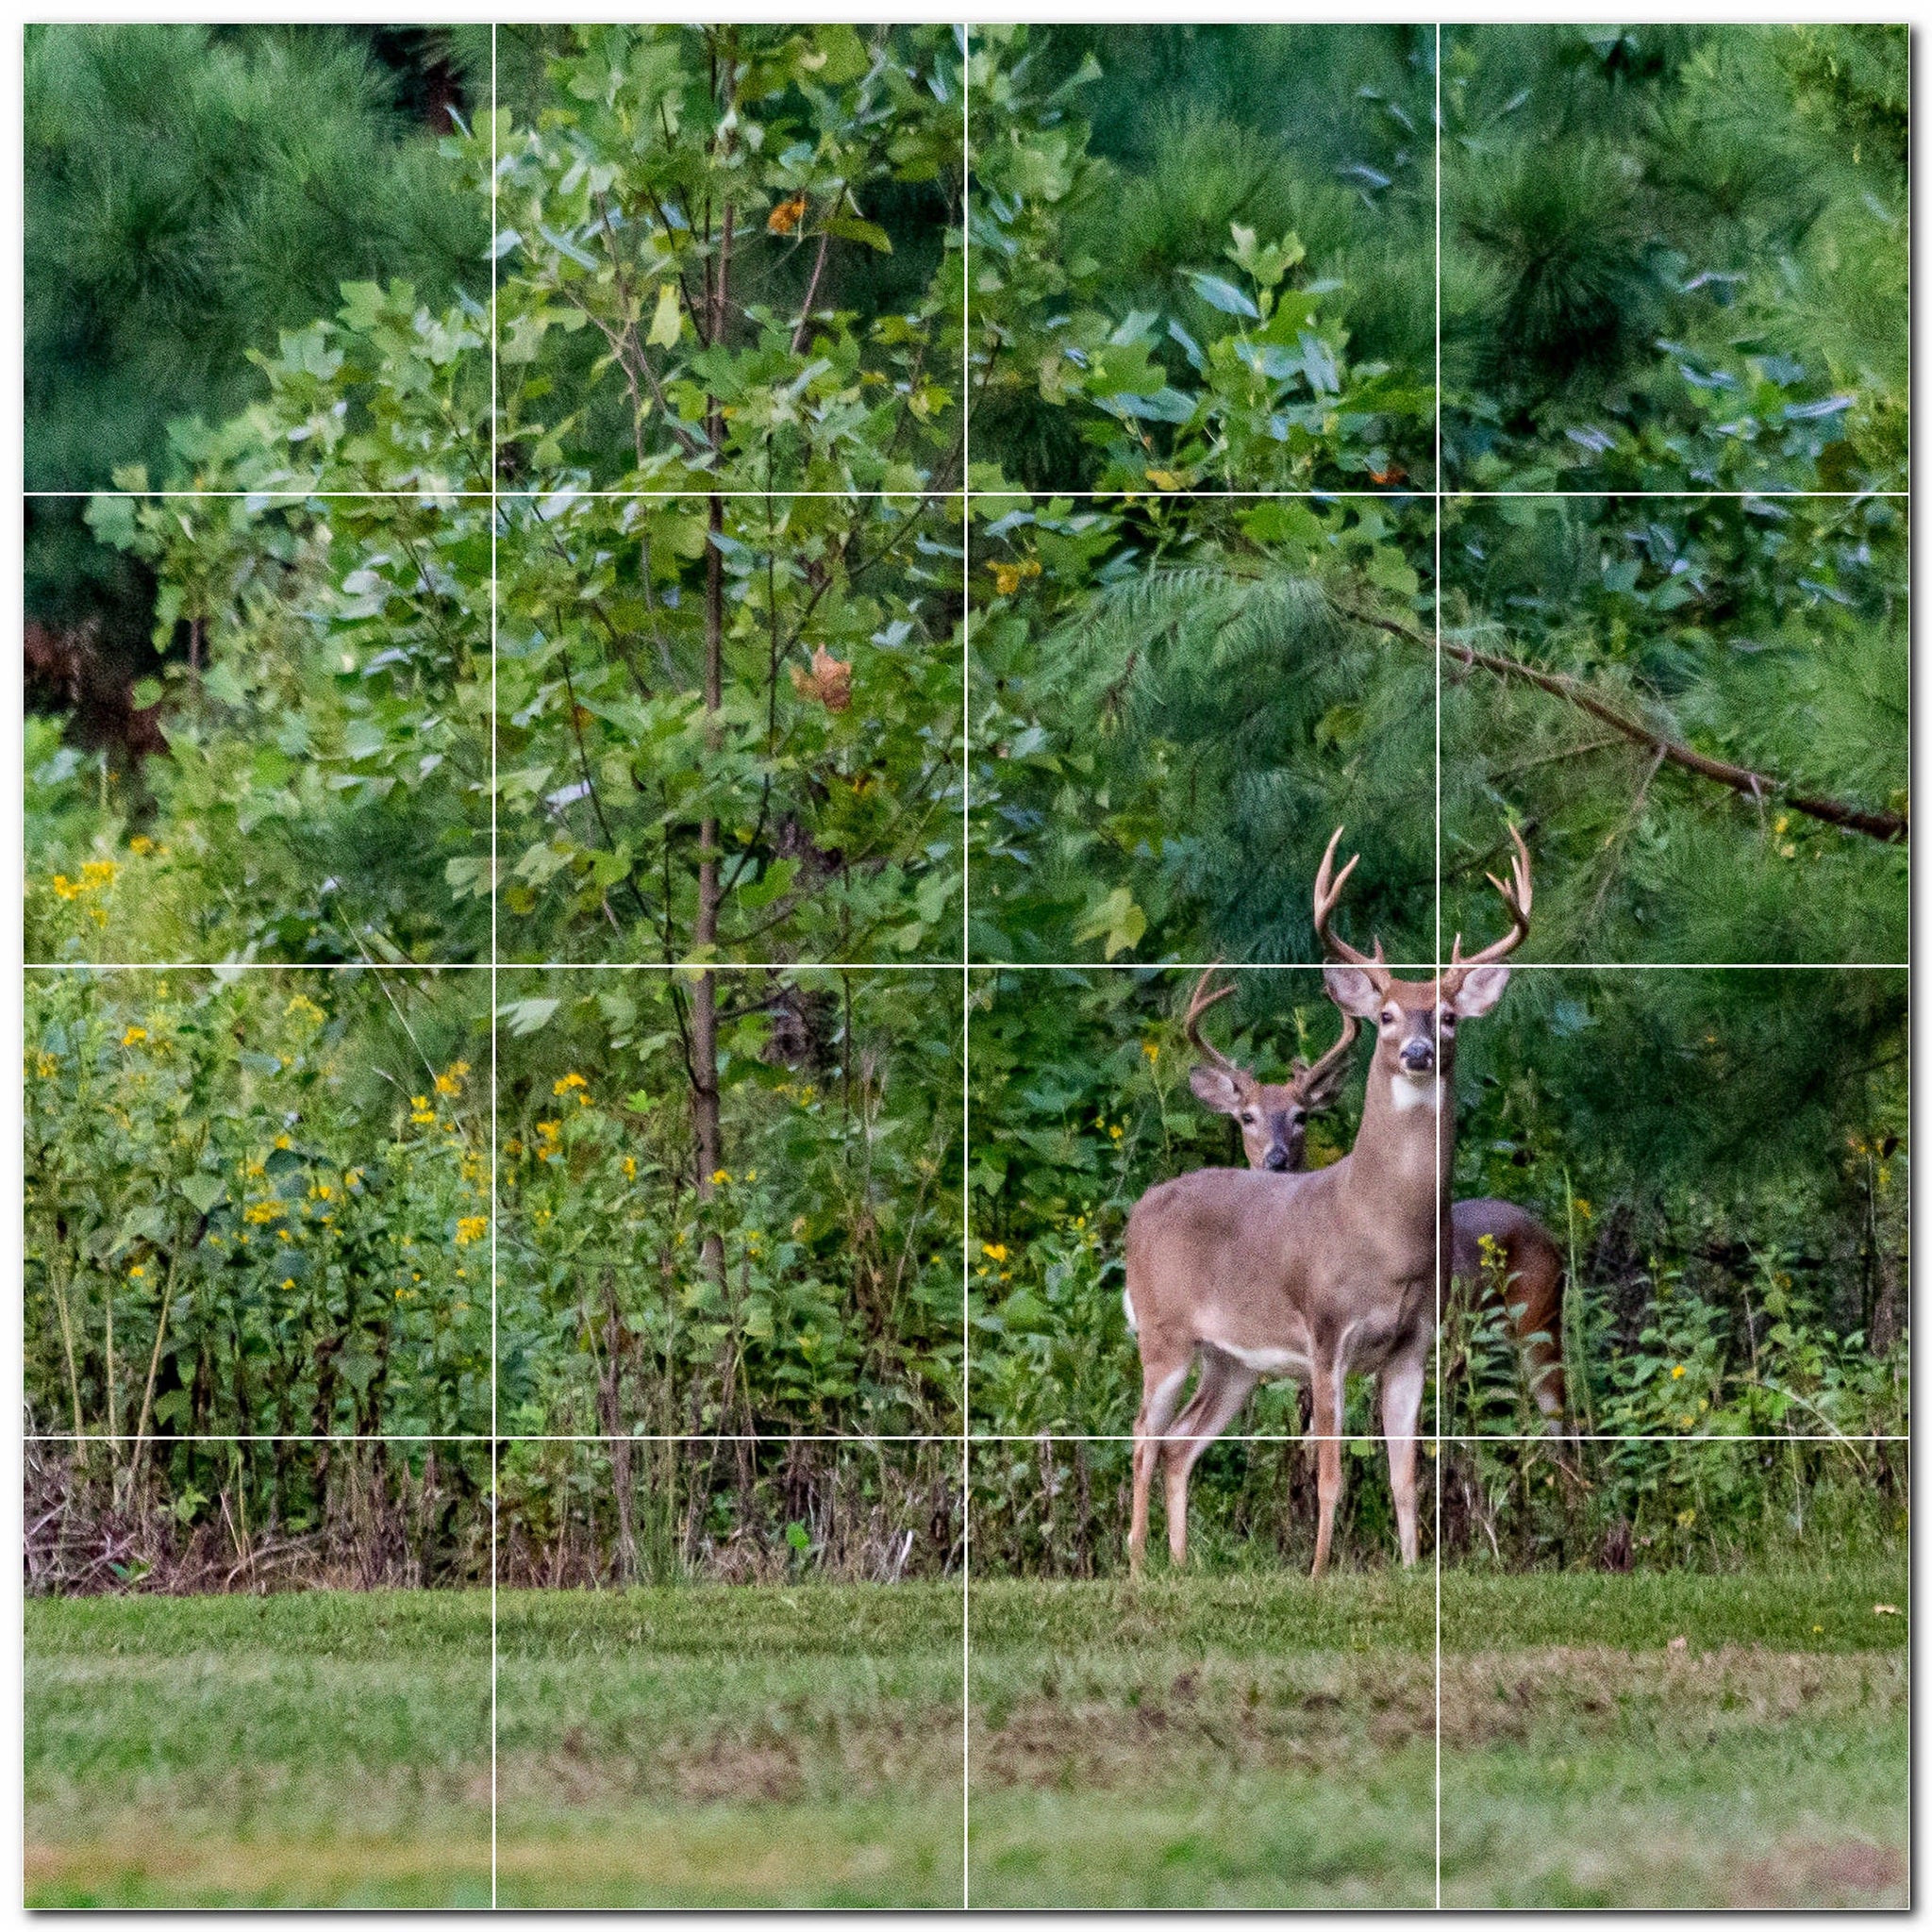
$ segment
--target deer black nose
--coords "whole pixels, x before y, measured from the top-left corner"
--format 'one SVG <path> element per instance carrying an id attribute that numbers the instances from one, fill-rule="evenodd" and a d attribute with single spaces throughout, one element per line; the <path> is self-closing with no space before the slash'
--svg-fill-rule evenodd
<path id="1" fill-rule="evenodd" d="M 1433 1043 L 1422 1039 L 1412 1039 L 1404 1044 L 1398 1057 L 1405 1072 L 1422 1074 L 1430 1071 L 1436 1061 Z"/>
<path id="2" fill-rule="evenodd" d="M 1264 1158 L 1263 1165 L 1268 1171 L 1274 1172 L 1286 1171 L 1290 1164 L 1289 1155 L 1286 1149 L 1277 1144 L 1270 1147 Z"/>

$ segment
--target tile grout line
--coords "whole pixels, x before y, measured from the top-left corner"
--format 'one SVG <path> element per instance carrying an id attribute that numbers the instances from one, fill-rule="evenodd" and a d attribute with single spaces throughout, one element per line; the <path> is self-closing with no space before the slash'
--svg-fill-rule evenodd
<path id="1" fill-rule="evenodd" d="M 970 224 L 972 174 L 970 115 L 972 22 L 960 22 L 961 141 L 960 190 L 961 320 L 960 359 L 962 522 L 961 570 L 961 905 L 959 947 L 961 1118 L 960 1377 L 961 1572 L 961 1910 L 971 1909 L 971 1640 L 972 1479 L 970 1298 L 972 1218 L 970 1206 L 971 858 L 972 724 L 971 714 L 971 552 L 973 500 L 971 492 L 972 342 Z"/>
<path id="2" fill-rule="evenodd" d="M 498 122 L 498 23 L 492 18 L 491 69 L 491 456 L 490 477 L 491 555 L 491 680 L 490 734 L 491 801 L 490 1114 L 491 1303 L 491 1460 L 490 1482 L 491 1563 L 491 1910 L 498 1906 L 498 1739 L 499 1729 L 498 1547 L 501 1451 L 498 1435 L 499 1347 L 498 1342 L 498 711 L 497 684 L 499 616 L 498 545 L 499 518 L 497 498 L 500 417 L 497 293 L 500 273 L 494 247 L 499 228 Z"/>

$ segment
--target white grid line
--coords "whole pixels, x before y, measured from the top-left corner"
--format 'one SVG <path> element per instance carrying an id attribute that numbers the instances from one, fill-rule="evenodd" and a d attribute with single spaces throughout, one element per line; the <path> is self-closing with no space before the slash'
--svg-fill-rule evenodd
<path id="1" fill-rule="evenodd" d="M 1434 180 L 1434 396 L 1435 432 L 1432 601 L 1434 619 L 1435 771 L 1434 928 L 1437 978 L 1441 971 L 1442 849 L 1441 837 L 1442 481 L 1441 188 L 1442 159 L 1441 71 L 1442 29 L 1439 21 L 1434 29 L 1433 116 Z M 1442 1539 L 1441 1534 L 1441 1391 L 1444 1383 L 1442 1355 L 1442 1257 L 1443 1188 L 1439 1127 L 1436 1184 L 1435 1268 L 1436 1318 L 1434 1342 L 1437 1400 L 1432 1408 L 1436 1441 L 1431 1488 L 1435 1520 L 1432 1554 L 1434 1572 L 1434 1672 L 1433 1690 L 1434 1905 L 1440 1912 L 1442 1902 L 1441 1861 L 1442 1776 L 1441 1707 Z M 1454 1093 L 1446 1109 L 1449 1133 L 1456 1131 Z"/>
<path id="2" fill-rule="evenodd" d="M 459 973 L 629 973 L 693 975 L 708 969 L 717 973 L 824 974 L 897 973 L 911 974 L 1116 973 L 1196 974 L 1211 967 L 1225 973 L 1320 973 L 1320 961 L 1180 961 L 1165 959 L 1131 962 L 1097 960 L 1039 961 L 935 959 L 927 960 L 883 959 L 839 962 L 775 960 L 720 960 L 712 963 L 587 961 L 504 962 L 500 968 L 485 961 L 395 962 L 364 960 L 318 962 L 246 961 L 27 961 L 23 970 L 28 974 L 200 973 L 213 974 L 249 973 L 439 974 Z M 1907 972 L 1909 961 L 1511 961 L 1511 973 L 1696 972 Z M 1386 961 L 1392 972 L 1434 973 L 1434 961 Z"/>
<path id="3" fill-rule="evenodd" d="M 969 492 L 962 501 L 961 585 L 961 854 L 960 979 L 961 1019 L 960 1100 L 961 1108 L 960 1398 L 961 1518 L 960 1577 L 962 1632 L 961 1725 L 962 1807 L 961 1910 L 971 1907 L 972 1689 L 971 1612 L 971 1280 L 972 1218 L 970 1208 L 971 1131 L 970 1045 L 971 1019 L 971 890 L 972 733 L 971 573 L 973 497 Z M 960 23 L 961 78 L 960 221 L 961 258 L 961 479 L 970 484 L 973 348 L 971 289 L 971 166 L 970 85 L 972 23 Z"/>
<path id="4" fill-rule="evenodd" d="M 685 1443 L 706 1446 L 738 1442 L 779 1449 L 798 1445 L 962 1444 L 967 1450 L 1008 1444 L 1034 1447 L 1065 1443 L 1133 1443 L 1132 1434 L 1046 1431 L 963 1435 L 958 1430 L 929 1433 L 641 1434 L 579 1433 L 280 1435 L 197 1434 L 142 1438 L 125 1432 L 25 1431 L 21 1438 L 28 1443 L 118 1443 L 143 1441 L 156 1451 L 212 1444 L 470 1444 L 507 1447 L 518 1444 Z M 1443 1444 L 1528 1443 L 1560 1449 L 1578 1444 L 1668 1443 L 1702 1447 L 1756 1444 L 1815 1446 L 1910 1443 L 1909 1434 L 1833 1432 L 1814 1434 L 1584 1433 L 1438 1433 L 1431 1440 Z M 1226 1431 L 1215 1439 L 1216 1444 L 1291 1445 L 1324 1441 L 1378 1442 L 1383 1439 L 1373 1426 L 1361 1431 L 1334 1434 Z"/>
<path id="5" fill-rule="evenodd" d="M 498 293 L 501 271 L 494 242 L 501 232 L 499 202 L 497 22 L 491 23 L 491 412 L 490 417 L 491 555 L 490 578 L 491 670 L 490 760 L 491 779 L 491 936 L 490 988 L 491 1141 L 490 1154 L 491 1257 L 491 1420 L 492 1439 L 497 1435 L 500 1360 L 498 1327 L 499 1250 L 498 1176 L 499 1123 L 498 922 L 500 901 L 498 858 L 499 629 L 498 540 L 501 517 L 496 500 L 500 459 L 498 444 L 500 424 Z M 489 1477 L 491 1554 L 491 1907 L 498 1905 L 498 1707 L 499 1456 L 492 1446 Z"/>
<path id="6" fill-rule="evenodd" d="M 1521 491 L 1452 488 L 1440 491 L 1344 488 L 1274 491 L 1117 490 L 1012 486 L 1006 490 L 941 489 L 823 491 L 782 488 L 713 491 L 697 484 L 678 489 L 575 489 L 572 501 L 676 501 L 715 496 L 727 500 L 935 501 L 957 496 L 974 501 L 1057 500 L 1176 504 L 1224 501 L 1363 501 L 1422 503 L 1441 497 L 1459 503 L 1497 500 L 1774 502 L 1909 500 L 1907 490 L 1837 491 L 1772 489 L 1661 491 L 1607 488 L 1591 491 Z M 451 506 L 541 502 L 558 491 L 454 489 L 444 491 L 420 490 L 358 491 L 265 487 L 241 490 L 39 491 L 22 492 L 23 501 L 120 499 L 131 500 L 260 501 L 263 508 L 296 507 L 310 501 L 396 501 L 437 509 Z"/>

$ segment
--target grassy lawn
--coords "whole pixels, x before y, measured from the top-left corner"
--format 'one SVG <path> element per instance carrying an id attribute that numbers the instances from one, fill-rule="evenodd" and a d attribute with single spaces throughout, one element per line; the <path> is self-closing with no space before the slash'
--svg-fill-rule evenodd
<path id="1" fill-rule="evenodd" d="M 972 1592 L 973 1715 L 963 1740 L 960 1600 L 938 1585 L 501 1594 L 499 1608 L 498 1898 L 513 1906 L 956 1905 L 960 1895 L 962 1744 L 971 1745 L 971 1891 L 974 1906 L 1429 1905 L 1436 1890 L 1436 1588 L 1427 1575 L 1158 1577 L 1143 1585 L 975 1582 Z M 1907 1843 L 1907 1624 L 1904 1563 L 1724 1576 L 1443 1577 L 1441 1897 L 1452 1906 L 1902 1904 Z M 29 1905 L 487 1904 L 490 1894 L 489 1597 L 475 1594 L 31 1602 L 26 1610 L 26 1881 Z"/>
<path id="2" fill-rule="evenodd" d="M 1906 1617 L 1874 1615 L 1874 1602 L 1907 1608 L 1904 1564 L 1713 1577 L 1680 1574 L 1500 1576 L 1446 1573 L 1442 1588 L 1442 1901 L 1449 1906 L 1903 1904 L 1907 1824 Z M 1434 1578 L 1379 1575 L 1158 1579 L 1145 1586 L 988 1584 L 974 1588 L 973 1899 L 986 1906 L 1410 1906 L 1433 1903 L 1436 1877 Z"/>
<path id="3" fill-rule="evenodd" d="M 349 1905 L 365 1906 L 488 1905 L 490 1894 L 490 1631 L 488 1593 L 380 1593 L 28 1602 L 25 1621 L 25 1870 L 28 1906 Z"/>
<path id="4" fill-rule="evenodd" d="M 500 1597 L 499 1900 L 515 1906 L 949 1906 L 959 1902 L 962 1822 L 961 1615 L 958 1589 L 923 1584 L 780 1589 L 689 1588 L 597 1594 L 506 1592 Z"/>

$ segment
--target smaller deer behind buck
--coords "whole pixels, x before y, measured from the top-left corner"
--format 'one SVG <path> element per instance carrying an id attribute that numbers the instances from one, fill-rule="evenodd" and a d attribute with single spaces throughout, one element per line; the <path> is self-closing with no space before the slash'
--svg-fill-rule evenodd
<path id="1" fill-rule="evenodd" d="M 1143 1564 L 1152 1475 L 1164 1459 L 1170 1557 L 1186 1561 L 1188 1479 L 1202 1452 L 1225 1429 L 1263 1375 L 1291 1375 L 1310 1385 L 1318 1452 L 1318 1522 L 1312 1574 L 1325 1572 L 1341 1482 L 1341 1428 L 1346 1374 L 1376 1375 L 1403 1564 L 1417 1561 L 1416 1432 L 1425 1370 L 1447 1282 L 1450 1236 L 1442 1181 L 1453 1169 L 1453 1068 L 1457 1023 L 1492 1008 L 1510 977 L 1501 961 L 1527 933 L 1531 900 L 1528 855 L 1518 837 L 1512 885 L 1492 879 L 1512 915 L 1509 933 L 1466 960 L 1457 937 L 1449 967 L 1427 982 L 1396 980 L 1378 943 L 1373 957 L 1354 950 L 1329 930 L 1329 921 L 1357 858 L 1333 874 L 1336 830 L 1314 883 L 1314 925 L 1331 957 L 1325 990 L 1344 1012 L 1375 1024 L 1376 1041 L 1356 1144 L 1342 1159 L 1313 1173 L 1202 1168 L 1148 1190 L 1129 1215 L 1125 1243 L 1126 1307 L 1141 1351 L 1144 1394 L 1136 1419 L 1129 1555 L 1136 1574 Z M 1199 1384 L 1183 1409 L 1181 1389 L 1198 1360 Z"/>
<path id="2" fill-rule="evenodd" d="M 1562 1429 L 1567 1399 L 1560 1342 L 1565 1256 L 1556 1239 L 1528 1210 L 1508 1200 L 1487 1198 L 1454 1202 L 1452 1208 L 1452 1272 L 1459 1287 L 1502 1310 L 1514 1335 L 1531 1394 L 1553 1429 Z M 1204 1106 L 1236 1120 L 1250 1169 L 1292 1173 L 1304 1171 L 1307 1121 L 1334 1104 L 1347 1076 L 1349 1053 L 1361 1029 L 1358 1017 L 1345 1013 L 1339 1041 L 1313 1065 L 1297 1058 L 1285 1083 L 1263 1083 L 1247 1068 L 1218 1051 L 1201 1031 L 1206 1013 L 1236 991 L 1232 983 L 1210 991 L 1216 968 L 1209 968 L 1196 983 L 1183 1024 L 1199 1059 L 1190 1074 L 1191 1090 Z M 1491 1242 L 1494 1261 L 1485 1268 L 1484 1241 Z"/>

